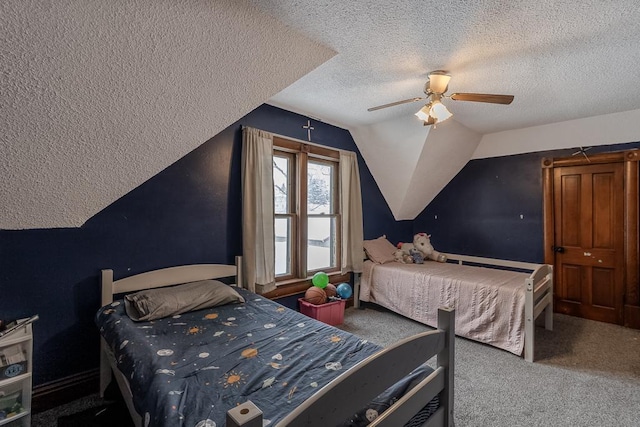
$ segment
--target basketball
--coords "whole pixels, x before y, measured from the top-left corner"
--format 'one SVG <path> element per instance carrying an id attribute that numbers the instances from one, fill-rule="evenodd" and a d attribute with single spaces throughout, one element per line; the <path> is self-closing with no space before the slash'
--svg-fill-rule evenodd
<path id="1" fill-rule="evenodd" d="M 323 304 L 327 302 L 327 295 L 324 289 L 320 288 L 316 286 L 311 286 L 305 293 L 305 300 L 310 303 L 318 305 Z"/>
<path id="2" fill-rule="evenodd" d="M 324 290 L 328 298 L 334 297 L 337 295 L 337 291 L 335 285 L 328 283 Z"/>

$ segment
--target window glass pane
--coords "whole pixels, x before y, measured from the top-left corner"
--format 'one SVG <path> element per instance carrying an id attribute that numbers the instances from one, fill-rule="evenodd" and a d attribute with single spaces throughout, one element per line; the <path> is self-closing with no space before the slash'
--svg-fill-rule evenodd
<path id="1" fill-rule="evenodd" d="M 274 192 L 274 208 L 276 214 L 289 213 L 289 178 L 290 174 L 289 159 L 288 157 L 282 157 L 274 155 L 273 160 L 273 170 Z"/>
<path id="2" fill-rule="evenodd" d="M 307 182 L 308 202 L 307 207 L 308 215 L 329 214 L 334 213 L 333 198 L 334 166 L 334 164 L 308 161 L 308 178 Z"/>
<path id="3" fill-rule="evenodd" d="M 312 271 L 327 268 L 336 267 L 336 218 L 332 216 L 330 217 L 312 217 L 308 218 L 307 265 L 307 270 Z"/>
<path id="4" fill-rule="evenodd" d="M 275 218 L 275 275 L 287 275 L 291 274 L 291 223 L 290 218 L 286 217 Z"/>

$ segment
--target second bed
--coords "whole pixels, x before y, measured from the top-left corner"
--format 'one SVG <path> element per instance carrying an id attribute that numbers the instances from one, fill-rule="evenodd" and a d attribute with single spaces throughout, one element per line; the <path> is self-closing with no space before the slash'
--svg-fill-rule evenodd
<path id="1" fill-rule="evenodd" d="M 443 263 L 427 261 L 423 264 L 404 264 L 397 262 L 381 264 L 366 261 L 360 283 L 356 291 L 360 301 L 375 303 L 404 316 L 430 326 L 436 326 L 438 306 L 450 306 L 456 309 L 455 331 L 457 335 L 485 343 L 518 355 L 524 354 L 525 360 L 532 362 L 534 358 L 535 320 L 540 314 L 545 313 L 545 329 L 552 330 L 553 298 L 553 267 L 546 264 L 537 264 L 450 254 L 446 254 L 449 262 Z"/>

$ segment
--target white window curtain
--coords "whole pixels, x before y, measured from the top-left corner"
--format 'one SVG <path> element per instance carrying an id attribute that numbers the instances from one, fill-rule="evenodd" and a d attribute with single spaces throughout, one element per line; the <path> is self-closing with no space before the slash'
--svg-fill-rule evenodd
<path id="1" fill-rule="evenodd" d="M 362 272 L 363 264 L 363 230 L 362 203 L 359 171 L 357 157 L 354 152 L 340 151 L 340 197 L 342 209 L 342 248 L 341 273 L 344 274 L 350 271 L 358 273 Z"/>
<path id="2" fill-rule="evenodd" d="M 275 247 L 274 224 L 273 179 L 273 135 L 267 132 L 243 126 L 242 169 L 242 189 L 243 211 L 242 225 L 243 231 L 243 275 L 245 280 L 244 287 L 251 291 L 262 294 L 275 289 Z"/>

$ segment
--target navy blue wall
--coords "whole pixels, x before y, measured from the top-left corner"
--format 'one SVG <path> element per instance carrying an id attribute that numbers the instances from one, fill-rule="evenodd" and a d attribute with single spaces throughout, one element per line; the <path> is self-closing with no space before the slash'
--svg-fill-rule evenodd
<path id="1" fill-rule="evenodd" d="M 102 268 L 113 268 L 115 279 L 147 270 L 182 264 L 206 262 L 230 263 L 241 251 L 241 225 L 240 170 L 241 126 L 246 125 L 306 141 L 305 117 L 264 104 L 195 150 L 91 218 L 81 228 L 30 230 L 0 230 L 0 317 L 9 318 L 40 314 L 40 319 L 35 325 L 34 383 L 40 384 L 98 367 L 98 334 L 92 317 L 99 306 L 99 273 Z M 415 221 L 395 221 L 363 159 L 359 156 L 363 202 L 365 239 L 371 239 L 386 233 L 392 243 L 410 240 L 414 232 L 425 231 L 431 232 L 434 245 L 438 250 L 529 261 L 541 261 L 542 205 L 540 157 L 570 155 L 570 150 L 471 161 Z M 348 131 L 312 120 L 314 128 L 312 139 L 314 143 L 359 152 Z M 616 150 L 632 148 L 640 144 L 627 144 L 603 148 L 599 150 Z"/>
<path id="2" fill-rule="evenodd" d="M 432 235 L 431 240 L 435 249 L 445 252 L 531 262 L 543 262 L 544 257 L 543 238 L 543 196 L 541 160 L 545 157 L 570 157 L 576 150 L 570 149 L 474 160 L 470 161 L 413 222 L 413 233 L 426 232 Z M 587 151 L 588 155 L 603 152 L 640 148 L 640 143 L 631 143 L 594 147 Z"/>
<path id="3" fill-rule="evenodd" d="M 80 228 L 30 230 L 0 230 L 0 279 L 2 294 L 0 301 L 0 318 L 22 317 L 37 313 L 41 316 L 34 329 L 34 383 L 39 384 L 98 367 L 98 334 L 92 318 L 99 305 L 99 275 L 102 268 L 113 268 L 115 279 L 148 270 L 176 265 L 205 262 L 230 263 L 241 253 L 241 200 L 240 193 L 241 125 L 247 125 L 283 135 L 306 140 L 307 132 L 301 127 L 308 122 L 305 117 L 267 105 L 263 105 L 91 218 Z M 385 233 L 398 235 L 411 234 L 410 224 L 396 223 L 364 161 L 359 155 L 363 197 L 365 238 L 373 238 Z M 313 143 L 359 152 L 348 130 L 313 121 Z"/>

